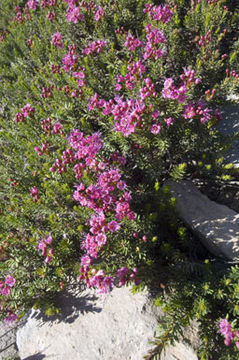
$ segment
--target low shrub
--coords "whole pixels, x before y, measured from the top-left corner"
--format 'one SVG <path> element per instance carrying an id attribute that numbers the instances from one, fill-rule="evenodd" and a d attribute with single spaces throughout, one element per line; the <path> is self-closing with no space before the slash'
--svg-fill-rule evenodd
<path id="1" fill-rule="evenodd" d="M 206 330 L 201 351 L 201 359 L 235 352 L 235 347 L 224 348 L 216 323 L 227 314 L 238 315 L 238 268 L 221 265 L 221 274 L 232 278 L 226 288 L 213 265 L 208 271 L 204 261 L 209 258 L 214 261 L 201 245 L 194 252 L 195 241 L 178 219 L 174 209 L 175 201 L 168 188 L 162 187 L 166 179 L 171 178 L 178 181 L 185 177 L 215 177 L 226 180 L 235 175 L 229 166 L 225 167 L 222 159 L 229 142 L 220 135 L 214 125 L 222 118 L 216 107 L 223 103 L 229 91 L 238 89 L 238 44 L 237 35 L 238 15 L 231 1 L 188 1 L 184 0 L 146 2 L 142 0 L 100 1 L 52 0 L 11 2 L 3 0 L 0 9 L 0 65 L 1 193 L 0 221 L 1 261 L 1 318 L 10 321 L 21 318 L 31 306 L 44 309 L 48 316 L 59 311 L 54 300 L 56 294 L 77 279 L 103 293 L 108 292 L 112 287 L 132 283 L 139 289 L 144 286 L 160 288 L 162 282 L 164 290 L 159 302 L 163 309 L 170 309 L 165 331 L 160 344 L 176 338 L 192 318 L 198 317 L 200 329 Z M 203 269 L 203 277 L 196 276 L 194 266 Z M 239 326 L 234 318 L 235 329 Z"/>

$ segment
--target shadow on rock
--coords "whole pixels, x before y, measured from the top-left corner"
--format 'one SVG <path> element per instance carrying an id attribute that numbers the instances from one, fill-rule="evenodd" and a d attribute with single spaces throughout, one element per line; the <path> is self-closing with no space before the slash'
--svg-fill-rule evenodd
<path id="1" fill-rule="evenodd" d="M 39 353 L 37 353 L 37 354 L 29 356 L 23 359 L 24 360 L 41 360 L 47 357 L 46 356 L 46 355 Z"/>
<path id="2" fill-rule="evenodd" d="M 59 295 L 57 299 L 57 305 L 60 310 L 60 314 L 49 317 L 46 316 L 43 311 L 39 311 L 32 313 L 32 317 L 36 319 L 41 320 L 44 322 L 53 322 L 57 321 L 58 322 L 73 323 L 77 319 L 78 315 L 90 312 L 98 312 L 98 313 L 102 311 L 102 307 L 99 307 L 97 304 L 98 297 L 93 294 L 82 294 L 77 296 L 75 293 L 65 292 Z"/>

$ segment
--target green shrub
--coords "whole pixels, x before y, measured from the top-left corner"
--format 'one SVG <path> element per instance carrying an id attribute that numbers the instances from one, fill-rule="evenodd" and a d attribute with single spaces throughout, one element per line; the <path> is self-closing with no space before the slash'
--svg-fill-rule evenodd
<path id="1" fill-rule="evenodd" d="M 179 311 L 175 324 L 167 317 L 168 340 L 175 339 L 190 319 L 197 316 L 202 330 L 211 322 L 201 353 L 202 359 L 213 355 L 213 345 L 218 339 L 221 351 L 233 352 L 235 348 L 224 349 L 222 337 L 217 336 L 217 321 L 231 312 L 238 299 L 234 286 L 230 291 L 218 280 L 216 267 L 205 273 L 202 281 L 194 277 L 194 270 L 189 267 L 195 241 L 179 221 L 174 209 L 175 201 L 168 188 L 161 188 L 168 177 L 178 181 L 187 176 L 212 177 L 231 177 L 232 171 L 222 165 L 221 159 L 228 143 L 216 130 L 215 123 L 221 118 L 215 107 L 223 102 L 228 91 L 238 87 L 238 77 L 235 70 L 238 64 L 238 41 L 234 39 L 238 23 L 238 16 L 230 1 L 167 1 L 160 6 L 160 0 L 148 5 L 146 1 L 85 1 L 79 5 L 77 1 L 33 0 L 12 2 L 3 0 L 1 4 L 0 31 L 0 147 L 1 151 L 0 172 L 2 189 L 0 198 L 1 284 L 1 318 L 9 320 L 20 317 L 31 307 L 43 308 L 48 316 L 58 312 L 54 296 L 76 278 L 106 293 L 113 286 L 133 282 L 139 289 L 144 285 L 158 287 L 162 280 L 167 290 L 172 287 L 178 290 L 160 299 L 160 306 L 169 302 L 171 319 Z M 210 255 L 200 246 L 192 260 L 202 269 L 204 260 Z M 229 291 L 230 300 L 220 313 L 215 313 Z M 203 287 L 210 273 L 210 290 L 208 294 Z M 222 289 L 222 298 L 213 293 L 215 289 Z M 228 273 L 227 266 L 222 266 L 222 274 Z"/>

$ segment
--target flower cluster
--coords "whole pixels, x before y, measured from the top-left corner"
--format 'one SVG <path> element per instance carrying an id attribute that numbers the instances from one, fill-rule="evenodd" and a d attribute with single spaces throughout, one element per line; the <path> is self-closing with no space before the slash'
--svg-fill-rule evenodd
<path id="1" fill-rule="evenodd" d="M 69 52 L 65 54 L 62 60 L 64 72 L 65 70 L 66 72 L 74 70 L 74 68 L 78 61 L 78 55 L 76 53 L 76 49 L 75 45 L 70 45 L 68 46 Z"/>
<path id="2" fill-rule="evenodd" d="M 54 249 L 48 246 L 52 244 L 52 236 L 50 235 L 49 234 L 46 238 L 42 239 L 38 242 L 37 249 L 40 253 L 41 251 L 41 255 L 45 257 L 45 263 L 50 263 L 53 257 L 54 253 Z"/>
<path id="3" fill-rule="evenodd" d="M 22 13 L 21 8 L 18 6 L 16 6 L 15 9 L 15 18 L 14 16 L 13 21 L 20 23 L 23 23 L 24 21 L 24 17 Z"/>
<path id="4" fill-rule="evenodd" d="M 237 348 L 238 350 L 239 348 L 239 331 L 237 331 L 233 330 L 231 324 L 226 320 L 228 319 L 221 319 L 218 325 L 220 333 L 223 335 L 224 335 L 224 342 L 226 346 L 230 346 L 233 341 L 234 341 Z"/>
<path id="5" fill-rule="evenodd" d="M 6 324 L 15 322 L 18 319 L 18 315 L 12 311 L 8 310 L 7 315 L 4 319 L 4 323 L 6 323 Z"/>
<path id="6" fill-rule="evenodd" d="M 0 281 L 0 285 L 1 293 L 2 295 L 8 297 L 10 295 L 11 289 L 15 284 L 16 283 L 16 279 L 11 275 L 7 275 L 4 281 Z"/>
<path id="7" fill-rule="evenodd" d="M 41 4 L 40 5 L 43 10 L 45 8 L 57 6 L 57 0 L 41 0 Z"/>
<path id="8" fill-rule="evenodd" d="M 41 121 L 41 126 L 44 131 L 46 135 L 55 134 L 63 135 L 64 134 L 62 126 L 59 122 L 56 122 L 53 126 L 52 124 L 52 120 L 49 118 L 48 118 Z"/>
<path id="9" fill-rule="evenodd" d="M 140 284 L 140 280 L 137 278 L 138 270 L 137 268 L 133 268 L 131 272 L 127 267 L 123 267 L 117 270 L 117 276 L 119 280 L 119 286 L 124 286 L 128 281 L 132 281 L 133 280 L 136 286 Z"/>
<path id="10" fill-rule="evenodd" d="M 33 186 L 30 190 L 30 195 L 32 198 L 34 202 L 36 202 L 40 199 L 39 192 L 36 186 Z"/>
<path id="11" fill-rule="evenodd" d="M 154 6 L 151 4 L 146 4 L 145 7 L 144 12 L 149 14 L 150 19 L 157 21 L 161 21 L 164 23 L 168 23 L 170 20 L 173 14 L 173 13 L 169 7 L 168 5 L 164 5 Z"/>
<path id="12" fill-rule="evenodd" d="M 35 107 L 34 109 L 30 104 L 26 104 L 21 110 L 21 111 L 16 114 L 15 119 L 16 122 L 22 122 L 27 118 L 33 115 L 35 111 Z"/>
<path id="13" fill-rule="evenodd" d="M 94 11 L 94 17 L 96 21 L 99 21 L 104 19 L 105 15 L 104 11 L 103 11 L 102 7 L 99 6 L 95 8 Z"/>
<path id="14" fill-rule="evenodd" d="M 50 87 L 43 87 L 42 90 L 41 97 L 44 99 L 50 97 L 52 97 L 52 92 Z"/>
<path id="15" fill-rule="evenodd" d="M 146 38 L 147 40 L 146 45 L 144 49 L 144 53 L 143 58 L 146 60 L 152 58 L 156 60 L 163 56 L 165 53 L 162 49 L 157 46 L 160 45 L 164 43 L 166 39 L 163 33 L 160 29 L 154 28 L 151 24 L 147 24 L 149 25 L 146 25 Z"/>
<path id="16" fill-rule="evenodd" d="M 124 46 L 128 48 L 130 52 L 134 51 L 136 48 L 140 47 L 144 46 L 143 45 L 142 41 L 130 34 L 128 34 L 126 38 L 126 40 L 124 44 Z"/>
<path id="17" fill-rule="evenodd" d="M 68 2 L 68 7 L 66 13 L 66 19 L 70 22 L 74 22 L 72 23 L 76 24 L 84 19 L 84 15 L 81 12 L 81 10 L 79 6 L 75 6 L 75 1 L 65 1 Z"/>
<path id="18" fill-rule="evenodd" d="M 97 40 L 88 44 L 84 50 L 81 52 L 86 55 L 90 55 L 96 53 L 101 53 L 106 46 L 107 44 L 107 42 L 103 40 Z"/>
<path id="19" fill-rule="evenodd" d="M 28 0 L 27 4 L 28 8 L 35 11 L 39 5 L 39 2 L 36 0 Z"/>
<path id="20" fill-rule="evenodd" d="M 130 65 L 128 65 L 127 70 L 128 68 L 128 73 L 124 76 L 121 75 L 117 76 L 117 82 L 115 88 L 116 91 L 120 91 L 122 88 L 122 84 L 125 83 L 126 88 L 131 90 L 135 87 L 137 79 L 142 77 L 142 75 L 146 70 L 145 66 L 144 66 L 140 60 L 136 62 L 134 62 Z"/>
<path id="21" fill-rule="evenodd" d="M 75 162 L 74 169 L 77 181 L 81 179 L 83 175 L 83 171 L 88 173 L 91 177 L 95 178 L 94 184 L 86 186 L 83 182 L 75 186 L 76 188 L 73 194 L 73 199 L 83 207 L 87 207 L 93 211 L 88 224 L 90 228 L 81 245 L 82 248 L 85 252 L 81 259 L 80 279 L 85 281 L 88 287 L 94 286 L 102 293 L 109 291 L 113 284 L 113 277 L 105 275 L 103 270 L 96 271 L 92 266 L 93 259 L 96 259 L 101 248 L 106 245 L 109 235 L 117 232 L 121 229 L 123 219 L 136 220 L 136 215 L 130 208 L 130 204 L 131 196 L 127 188 L 125 181 L 121 179 L 121 174 L 119 169 L 112 166 L 109 161 L 97 161 L 97 155 L 102 147 L 102 142 L 98 133 L 86 136 L 81 132 L 76 129 L 68 136 L 68 141 L 72 148 L 67 150 L 75 150 L 72 154 L 72 162 Z M 113 160 L 121 163 L 125 163 L 125 159 L 114 153 Z M 129 279 L 134 280 L 137 284 L 136 274 L 133 270 L 134 275 L 130 276 Z"/>
<path id="22" fill-rule="evenodd" d="M 212 39 L 212 32 L 210 29 L 204 36 L 200 36 L 199 41 L 198 39 L 198 44 L 200 47 L 204 47 L 210 43 Z"/>
<path id="23" fill-rule="evenodd" d="M 45 142 L 46 143 L 43 143 L 41 147 L 36 146 L 35 145 L 34 150 L 37 152 L 38 156 L 42 156 L 45 152 L 46 153 L 49 147 L 49 143 Z"/>
<path id="24" fill-rule="evenodd" d="M 164 82 L 164 87 L 162 91 L 162 94 L 163 98 L 168 99 L 176 100 L 180 103 L 184 103 L 186 100 L 186 96 L 187 88 L 184 83 L 178 87 L 176 87 L 172 78 L 167 78 Z"/>
<path id="25" fill-rule="evenodd" d="M 126 137 L 135 132 L 135 130 L 141 123 L 141 118 L 144 113 L 145 109 L 145 104 L 140 100 L 129 99 L 125 101 L 121 97 L 116 97 L 115 100 L 116 104 L 112 107 L 111 113 L 113 114 L 114 118 L 114 125 L 115 131 L 120 132 Z"/>
<path id="26" fill-rule="evenodd" d="M 236 79 L 239 79 L 239 73 L 238 73 L 234 70 L 230 71 L 229 69 L 226 69 L 226 73 L 227 75 Z"/>
<path id="27" fill-rule="evenodd" d="M 51 38 L 51 44 L 60 48 L 64 47 L 63 46 L 63 40 L 62 42 L 63 36 L 58 32 L 57 32 L 53 34 Z"/>
<path id="28" fill-rule="evenodd" d="M 188 87 L 189 88 L 192 84 L 196 84 L 196 85 L 200 83 L 201 81 L 201 79 L 199 78 L 195 78 L 195 71 L 191 66 L 187 68 L 184 68 L 184 73 L 180 75 L 180 79 L 183 81 L 184 85 Z"/>
<path id="29" fill-rule="evenodd" d="M 184 117 L 186 119 L 192 119 L 199 116 L 200 118 L 200 122 L 203 124 L 210 120 L 211 118 L 211 111 L 206 105 L 203 101 L 199 101 L 197 104 L 193 105 L 194 104 L 189 103 L 185 106 Z"/>

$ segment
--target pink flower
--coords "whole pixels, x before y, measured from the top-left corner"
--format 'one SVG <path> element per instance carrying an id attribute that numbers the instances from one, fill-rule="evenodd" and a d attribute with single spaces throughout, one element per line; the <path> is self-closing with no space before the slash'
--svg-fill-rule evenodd
<path id="1" fill-rule="evenodd" d="M 174 123 L 174 119 L 171 117 L 167 118 L 164 120 L 166 122 L 167 126 L 169 126 L 173 124 Z"/>
<path id="2" fill-rule="evenodd" d="M 33 115 L 34 111 L 35 113 L 35 108 L 33 108 L 30 104 L 26 104 L 21 110 L 24 117 L 27 117 Z"/>
<path id="3" fill-rule="evenodd" d="M 49 11 L 47 15 L 47 17 L 51 22 L 56 18 L 56 14 L 55 11 Z"/>
<path id="4" fill-rule="evenodd" d="M 32 45 L 32 40 L 31 39 L 27 39 L 26 42 L 28 47 L 31 47 Z"/>
<path id="5" fill-rule="evenodd" d="M 62 35 L 58 32 L 57 32 L 53 34 L 51 38 L 51 44 L 52 44 L 60 48 L 64 47 L 63 46 Z"/>
<path id="6" fill-rule="evenodd" d="M 101 233 L 97 235 L 95 239 L 96 239 L 97 244 L 100 246 L 106 243 L 107 239 L 106 235 L 103 233 Z"/>
<path id="7" fill-rule="evenodd" d="M 171 88 L 171 87 L 174 83 L 172 78 L 167 78 L 164 82 L 164 88 L 167 89 Z"/>
<path id="8" fill-rule="evenodd" d="M 72 22 L 77 25 L 78 21 L 82 21 L 84 19 L 84 15 L 80 12 L 80 7 L 78 6 L 70 5 L 67 10 L 66 15 L 66 17 L 69 22 Z"/>
<path id="9" fill-rule="evenodd" d="M 124 45 L 126 47 L 130 50 L 128 51 L 134 51 L 136 48 L 141 47 L 143 46 L 142 42 L 137 38 L 136 38 L 130 34 L 127 37 L 125 42 Z"/>
<path id="10" fill-rule="evenodd" d="M 40 240 L 42 241 L 39 241 L 37 248 L 40 252 L 41 251 L 43 256 L 46 256 L 47 247 L 44 241 Z"/>
<path id="11" fill-rule="evenodd" d="M 48 252 L 48 254 L 45 259 L 45 263 L 47 263 L 47 264 L 51 262 L 52 259 L 54 254 L 54 250 L 53 249 L 49 249 Z"/>
<path id="12" fill-rule="evenodd" d="M 52 236 L 50 235 L 43 241 L 47 244 L 50 245 L 52 242 Z"/>
<path id="13" fill-rule="evenodd" d="M 104 17 L 105 15 L 103 10 L 102 7 L 98 7 L 98 9 L 96 11 L 94 16 L 96 21 L 99 21 L 100 19 L 104 19 Z"/>
<path id="14" fill-rule="evenodd" d="M 152 134 L 157 135 L 160 131 L 161 128 L 159 124 L 157 125 L 158 124 L 153 124 L 150 129 L 150 130 Z"/>
<path id="15" fill-rule="evenodd" d="M 231 343 L 233 339 L 233 334 L 234 333 L 230 332 L 228 333 L 226 334 L 228 335 L 225 335 L 224 343 L 226 346 L 230 346 Z"/>
<path id="16" fill-rule="evenodd" d="M 37 190 L 36 186 L 33 186 L 30 190 L 31 196 L 34 196 L 38 194 L 38 188 Z"/>
<path id="17" fill-rule="evenodd" d="M 28 0 L 27 5 L 29 8 L 30 9 L 34 10 L 35 11 L 36 10 L 38 5 L 39 5 L 38 1 L 34 0 Z"/>
<path id="18" fill-rule="evenodd" d="M 9 287 L 13 287 L 15 285 L 16 281 L 16 279 L 11 275 L 7 275 L 5 279 L 5 284 L 9 286 Z"/>
<path id="19" fill-rule="evenodd" d="M 4 296 L 8 297 L 10 294 L 10 287 L 6 286 L 5 287 L 1 289 L 1 294 Z"/>
<path id="20" fill-rule="evenodd" d="M 85 255 L 81 257 L 81 264 L 84 266 L 89 266 L 91 263 L 91 258 L 87 255 Z"/>
<path id="21" fill-rule="evenodd" d="M 107 42 L 102 40 L 97 40 L 88 44 L 86 48 L 81 52 L 86 55 L 90 55 L 96 53 L 101 53 L 106 46 L 107 44 Z"/>
<path id="22" fill-rule="evenodd" d="M 4 323 L 12 323 L 18 319 L 18 316 L 14 313 L 10 311 L 8 311 L 8 315 L 7 316 L 4 320 Z"/>
<path id="23" fill-rule="evenodd" d="M 25 118 L 23 114 L 20 112 L 18 112 L 15 116 L 15 121 L 18 122 L 23 122 Z"/>
<path id="24" fill-rule="evenodd" d="M 109 223 L 108 224 L 108 228 L 111 232 L 115 232 L 119 230 L 120 229 L 120 225 L 115 221 L 114 220 Z"/>
<path id="25" fill-rule="evenodd" d="M 228 323 L 227 319 L 221 319 L 219 323 L 220 333 L 224 335 L 228 334 L 231 330 L 231 326 L 229 322 Z"/>

